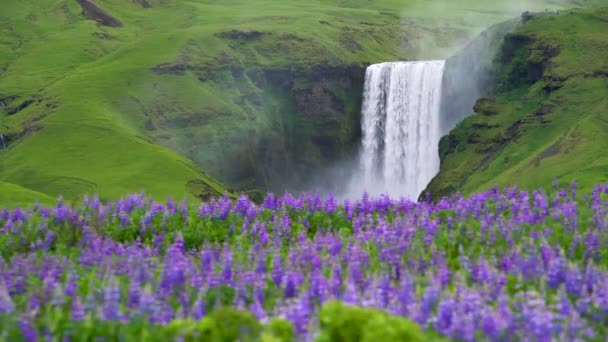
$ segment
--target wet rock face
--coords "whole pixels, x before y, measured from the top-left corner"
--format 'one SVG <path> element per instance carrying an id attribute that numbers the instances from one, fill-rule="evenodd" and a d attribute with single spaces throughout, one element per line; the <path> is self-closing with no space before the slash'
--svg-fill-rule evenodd
<path id="1" fill-rule="evenodd" d="M 252 80 L 258 86 L 268 89 L 278 89 L 288 101 L 294 104 L 288 121 L 296 123 L 282 132 L 274 131 L 268 136 L 260 140 L 255 154 L 256 162 L 254 167 L 257 180 L 266 179 L 263 187 L 278 190 L 286 186 L 301 185 L 305 188 L 312 176 L 336 161 L 353 157 L 361 135 L 360 126 L 360 116 L 361 98 L 366 66 L 360 65 L 331 66 L 327 65 L 317 65 L 307 70 L 264 70 L 256 74 L 260 76 Z M 266 178 L 262 175 L 274 175 Z"/>
<path id="2" fill-rule="evenodd" d="M 494 86 L 496 58 L 513 58 L 516 48 L 527 41 L 527 37 L 507 33 L 519 25 L 519 21 L 515 20 L 496 25 L 484 32 L 464 48 L 446 61 L 442 88 L 441 121 L 443 134 L 447 134 L 458 123 L 475 112 L 474 108 L 479 98 L 491 96 Z M 501 48 L 504 36 L 504 42 Z"/>
<path id="3" fill-rule="evenodd" d="M 503 47 L 501 53 L 501 57 L 500 55 L 502 61 L 508 61 L 512 59 L 517 51 L 523 46 L 530 43 L 530 38 L 525 35 L 514 33 L 509 34 L 505 35 Z"/>
<path id="4" fill-rule="evenodd" d="M 341 115 L 344 111 L 344 104 L 331 91 L 327 84 L 316 84 L 310 89 L 295 92 L 295 98 L 297 106 L 297 111 L 306 117 L 319 117 L 328 116 L 334 114 Z"/>
<path id="5" fill-rule="evenodd" d="M 277 191 L 282 191 L 295 184 L 305 184 L 314 175 L 337 160 L 352 157 L 360 140 L 360 108 L 366 65 L 338 65 L 318 64 L 307 67 L 273 67 L 218 61 L 212 64 L 194 64 L 179 62 L 164 63 L 151 68 L 152 73 L 179 76 L 192 75 L 201 82 L 213 84 L 230 90 L 237 89 L 237 95 L 231 99 L 232 103 L 242 109 L 247 116 L 247 121 L 233 124 L 232 118 L 239 117 L 234 112 L 203 108 L 192 109 L 175 115 L 170 103 L 148 105 L 147 111 L 151 115 L 144 128 L 156 135 L 160 143 L 168 142 L 166 146 L 185 154 L 213 177 L 239 190 L 255 188 Z M 192 133 L 191 127 L 210 128 L 224 130 L 224 134 L 208 138 Z M 239 31 L 227 33 L 235 39 L 258 39 Z M 163 137 L 166 131 L 169 136 L 180 136 L 179 145 L 172 145 Z M 214 145 L 230 146 L 230 149 L 212 149 Z M 218 124 L 223 115 L 229 120 Z M 204 151 L 200 153 L 188 153 L 188 151 Z"/>
<path id="6" fill-rule="evenodd" d="M 117 19 L 113 17 L 97 5 L 91 0 L 77 0 L 81 7 L 82 7 L 84 16 L 88 19 L 93 20 L 104 26 L 113 27 L 122 27 L 122 23 Z"/>
<path id="7" fill-rule="evenodd" d="M 323 65 L 318 65 L 312 70 L 311 75 L 296 75 L 294 83 L 309 82 L 309 86 L 303 89 L 299 89 L 293 88 L 291 91 L 296 103 L 298 113 L 305 117 L 310 118 L 328 117 L 333 115 L 344 116 L 346 110 L 345 99 L 340 98 L 336 93 L 341 92 L 348 93 L 360 89 L 363 83 L 365 70 L 364 67 L 353 66 L 339 67 L 334 67 Z"/>

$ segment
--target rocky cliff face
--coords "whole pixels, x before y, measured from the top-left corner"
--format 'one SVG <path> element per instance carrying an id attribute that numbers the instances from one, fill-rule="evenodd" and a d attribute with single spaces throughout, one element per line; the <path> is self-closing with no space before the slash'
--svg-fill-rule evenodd
<path id="1" fill-rule="evenodd" d="M 442 165 L 440 173 L 429 185 L 426 191 L 421 194 L 420 199 L 424 201 L 429 191 L 435 198 L 458 191 L 458 186 L 451 183 L 447 184 L 442 180 L 446 171 L 445 160 L 447 156 L 458 148 L 461 138 L 470 143 L 476 143 L 480 138 L 479 134 L 471 129 L 463 136 L 457 136 L 452 130 L 466 118 L 477 113 L 484 113 L 481 115 L 491 115 L 496 114 L 488 103 L 491 99 L 482 100 L 486 97 L 492 97 L 496 90 L 497 74 L 497 65 L 504 57 L 503 39 L 522 22 L 518 19 L 513 19 L 493 26 L 482 32 L 461 50 L 447 59 L 442 86 L 441 129 L 444 136 L 440 143 L 439 152 Z"/>
<path id="2" fill-rule="evenodd" d="M 581 189 L 603 179 L 608 163 L 603 152 L 605 137 L 608 108 L 607 95 L 608 83 L 605 71 L 608 67 L 605 56 L 608 50 L 608 44 L 598 42 L 606 41 L 607 10 L 580 10 L 557 15 L 545 15 L 532 18 L 502 39 L 494 68 L 494 75 L 487 92 L 474 102 L 474 114 L 459 123 L 440 143 L 441 170 L 427 188 L 436 198 L 459 191 L 466 194 L 489 189 L 494 186 L 517 186 L 530 188 L 549 187 L 554 177 L 568 182 L 577 180 Z"/>
<path id="3" fill-rule="evenodd" d="M 256 177 L 255 186 L 274 190 L 303 188 L 309 184 L 313 175 L 334 162 L 353 157 L 361 135 L 360 124 L 361 97 L 364 80 L 365 66 L 351 65 L 340 66 L 318 65 L 308 70 L 272 70 L 270 79 L 266 73 L 266 85 L 263 89 L 266 94 L 273 93 L 283 99 L 283 105 L 277 108 L 278 115 L 264 131 L 258 142 L 251 167 Z M 280 82 L 276 82 L 276 74 L 280 74 Z"/>
<path id="4" fill-rule="evenodd" d="M 172 117 L 165 113 L 173 109 L 162 105 L 151 105 L 151 114 L 146 123 L 149 130 L 158 137 L 159 141 L 191 158 L 212 176 L 238 189 L 266 189 L 278 191 L 297 188 L 310 183 L 311 176 L 337 160 L 352 157 L 360 137 L 360 109 L 365 70 L 365 65 L 340 65 L 318 64 L 308 67 L 295 68 L 252 66 L 234 64 L 224 67 L 217 65 L 200 66 L 188 64 L 167 64 L 158 66 L 153 69 L 158 74 L 184 77 L 188 74 L 194 74 L 199 82 L 223 89 L 227 92 L 238 90 L 238 94 L 230 96 L 235 100 L 235 108 L 224 114 L 214 111 L 190 113 Z M 221 137 L 202 133 L 215 123 L 221 123 Z M 177 143 L 172 137 L 180 130 L 184 135 Z M 256 39 L 257 35 L 251 33 L 241 39 Z M 241 112 L 241 119 L 233 120 L 235 112 Z M 219 142 L 222 146 L 216 150 L 212 147 Z"/>
<path id="5" fill-rule="evenodd" d="M 478 98 L 491 94 L 494 90 L 496 58 L 503 38 L 507 33 L 512 31 L 520 24 L 520 20 L 516 19 L 496 25 L 482 32 L 466 46 L 447 60 L 444 74 L 442 94 L 443 94 L 441 114 L 442 132 L 446 134 L 465 118 L 474 113 L 473 108 Z"/>

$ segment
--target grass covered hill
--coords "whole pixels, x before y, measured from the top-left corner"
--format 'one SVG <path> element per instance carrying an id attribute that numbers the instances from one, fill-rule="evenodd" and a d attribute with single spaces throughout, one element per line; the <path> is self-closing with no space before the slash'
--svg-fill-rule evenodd
<path id="1" fill-rule="evenodd" d="M 79 198 L 85 193 L 100 193 L 103 198 L 114 198 L 126 192 L 143 189 L 154 196 L 208 196 L 226 191 L 216 179 L 238 189 L 263 188 L 285 188 L 289 182 L 299 182 L 332 160 L 352 153 L 359 136 L 359 110 L 363 71 L 368 63 L 390 60 L 444 57 L 484 27 L 524 10 L 586 5 L 594 2 L 544 2 L 515 4 L 501 1 L 436 1 L 354 0 L 278 1 L 77 0 L 3 0 L 0 6 L 0 132 L 6 138 L 0 154 L 0 199 L 33 200 L 65 195 L 67 199 Z"/>
<path id="2" fill-rule="evenodd" d="M 497 185 L 501 187 L 515 184 L 529 188 L 545 185 L 548 179 L 578 180 L 581 187 L 588 189 L 596 182 L 608 178 L 608 156 L 605 152 L 608 147 L 608 8 L 591 10 L 562 11 L 560 15 L 539 16 L 530 20 L 505 38 L 503 47 L 497 59 L 497 82 L 494 97 L 480 99 L 475 106 L 476 113 L 461 123 L 440 142 L 441 170 L 428 189 L 436 195 L 450 194 L 458 190 L 468 194 Z"/>

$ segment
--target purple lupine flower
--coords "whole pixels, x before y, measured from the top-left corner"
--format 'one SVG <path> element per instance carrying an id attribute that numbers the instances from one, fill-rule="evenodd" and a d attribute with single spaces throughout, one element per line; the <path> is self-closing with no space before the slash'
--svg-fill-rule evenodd
<path id="1" fill-rule="evenodd" d="M 184 199 L 181 204 L 180 210 L 182 218 L 182 221 L 187 224 L 188 222 L 188 206 L 187 199 L 184 198 Z"/>
<path id="2" fill-rule="evenodd" d="M 150 319 L 153 320 L 157 313 L 160 309 L 159 305 L 156 299 L 152 293 L 150 287 L 145 287 L 142 292 L 139 304 L 139 314 L 146 316 Z"/>
<path id="3" fill-rule="evenodd" d="M 73 297 L 76 293 L 78 285 L 77 284 L 78 277 L 76 273 L 72 271 L 68 277 L 67 283 L 64 289 L 64 295 L 69 297 Z"/>
<path id="4" fill-rule="evenodd" d="M 391 298 L 392 288 L 391 289 L 390 278 L 387 276 L 381 278 L 377 288 L 378 300 L 381 308 L 387 308 Z"/>
<path id="5" fill-rule="evenodd" d="M 361 300 L 359 294 L 357 290 L 357 286 L 353 283 L 347 280 L 346 285 L 346 289 L 341 299 L 347 304 L 352 305 L 359 305 Z"/>
<path id="6" fill-rule="evenodd" d="M 112 279 L 105 287 L 103 297 L 102 318 L 105 320 L 120 320 L 121 316 L 120 311 L 120 289 L 115 279 Z"/>
<path id="7" fill-rule="evenodd" d="M 451 298 L 445 298 L 439 303 L 437 311 L 437 319 L 435 323 L 435 328 L 439 332 L 445 335 L 450 335 L 455 308 L 455 301 Z"/>
<path id="8" fill-rule="evenodd" d="M 566 291 L 571 295 L 575 296 L 579 296 L 582 292 L 582 277 L 581 273 L 579 269 L 575 267 L 571 267 L 566 271 L 565 277 Z"/>
<path id="9" fill-rule="evenodd" d="M 222 277 L 225 283 L 230 284 L 232 283 L 233 274 L 232 267 L 233 262 L 232 255 L 230 252 L 224 254 L 223 258 Z"/>
<path id="10" fill-rule="evenodd" d="M 333 271 L 333 277 L 331 278 L 330 291 L 333 297 L 336 298 L 340 298 L 340 297 L 342 290 L 342 280 L 343 278 L 342 273 L 342 269 L 340 265 L 341 264 L 338 264 L 334 266 Z"/>
<path id="11" fill-rule="evenodd" d="M 275 210 L 277 206 L 275 196 L 273 193 L 268 193 L 266 197 L 263 202 L 263 207 L 266 208 L 264 209 Z"/>
<path id="12" fill-rule="evenodd" d="M 0 313 L 5 314 L 13 314 L 13 313 L 15 309 L 15 304 L 10 296 L 4 283 L 0 281 Z"/>
<path id="13" fill-rule="evenodd" d="M 271 277 L 277 287 L 281 287 L 282 280 L 283 274 L 282 259 L 280 254 L 276 253 L 274 256 L 273 263 L 273 267 Z"/>
<path id="14" fill-rule="evenodd" d="M 484 317 L 481 323 L 481 327 L 484 334 L 492 339 L 496 339 L 499 335 L 500 331 L 499 332 L 499 327 L 497 321 L 497 317 L 496 317 L 490 312 L 488 312 Z"/>
<path id="15" fill-rule="evenodd" d="M 194 319 L 198 321 L 202 319 L 206 314 L 206 306 L 204 300 L 199 296 L 195 302 L 191 310 L 191 314 Z"/>
<path id="16" fill-rule="evenodd" d="M 84 321 L 86 317 L 86 312 L 84 307 L 83 306 L 79 297 L 75 297 L 72 302 L 71 309 L 71 316 L 72 320 L 77 321 Z"/>
<path id="17" fill-rule="evenodd" d="M 133 282 L 132 280 L 128 290 L 127 305 L 130 308 L 134 308 L 138 306 L 140 302 L 141 294 L 141 286 L 139 282 L 140 281 L 134 280 Z"/>
<path id="18" fill-rule="evenodd" d="M 584 243 L 586 248 L 585 249 L 585 256 L 586 258 L 590 258 L 594 257 L 599 250 L 600 248 L 600 238 L 597 232 L 593 231 L 589 231 L 585 239 Z"/>
<path id="19" fill-rule="evenodd" d="M 260 322 L 264 323 L 266 322 L 268 317 L 262 305 L 258 300 L 254 300 L 250 307 L 250 310 Z"/>
<path id="20" fill-rule="evenodd" d="M 425 326 L 434 308 L 439 301 L 440 291 L 436 284 L 427 287 L 421 299 L 419 306 L 418 311 L 415 315 L 414 318 L 420 325 Z"/>
<path id="21" fill-rule="evenodd" d="M 293 272 L 288 272 L 285 283 L 284 293 L 284 297 L 288 299 L 297 297 L 298 293 L 298 291 L 296 283 L 296 277 Z"/>
<path id="22" fill-rule="evenodd" d="M 1 232 L 5 234 L 12 231 L 14 227 L 14 225 L 13 221 L 9 219 L 10 220 L 7 220 Z"/>
<path id="23" fill-rule="evenodd" d="M 336 211 L 337 207 L 337 204 L 334 195 L 330 193 L 327 196 L 325 204 L 325 210 L 328 214 L 332 214 Z"/>
<path id="24" fill-rule="evenodd" d="M 34 342 L 38 341 L 38 333 L 35 326 L 30 320 L 30 319 L 25 318 L 21 318 L 20 320 L 19 318 L 19 327 L 23 336 L 25 341 L 28 342 Z"/>
<path id="25" fill-rule="evenodd" d="M 18 222 L 18 221 L 22 222 L 26 222 L 27 220 L 27 215 L 22 209 L 17 207 L 17 208 L 14 209 L 11 216 L 11 220 L 14 222 Z"/>

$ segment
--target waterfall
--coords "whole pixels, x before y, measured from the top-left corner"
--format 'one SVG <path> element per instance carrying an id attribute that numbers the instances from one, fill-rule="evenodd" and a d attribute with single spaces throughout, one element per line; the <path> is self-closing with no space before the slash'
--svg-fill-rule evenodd
<path id="1" fill-rule="evenodd" d="M 372 65 L 366 70 L 362 115 L 362 149 L 360 157 L 362 173 L 355 181 L 355 189 L 367 191 L 371 195 L 387 194 L 393 197 L 405 197 L 415 201 L 434 176 L 438 173 L 440 164 L 438 149 L 440 137 L 440 112 L 442 81 L 445 61 L 419 61 L 409 62 L 383 63 Z"/>

